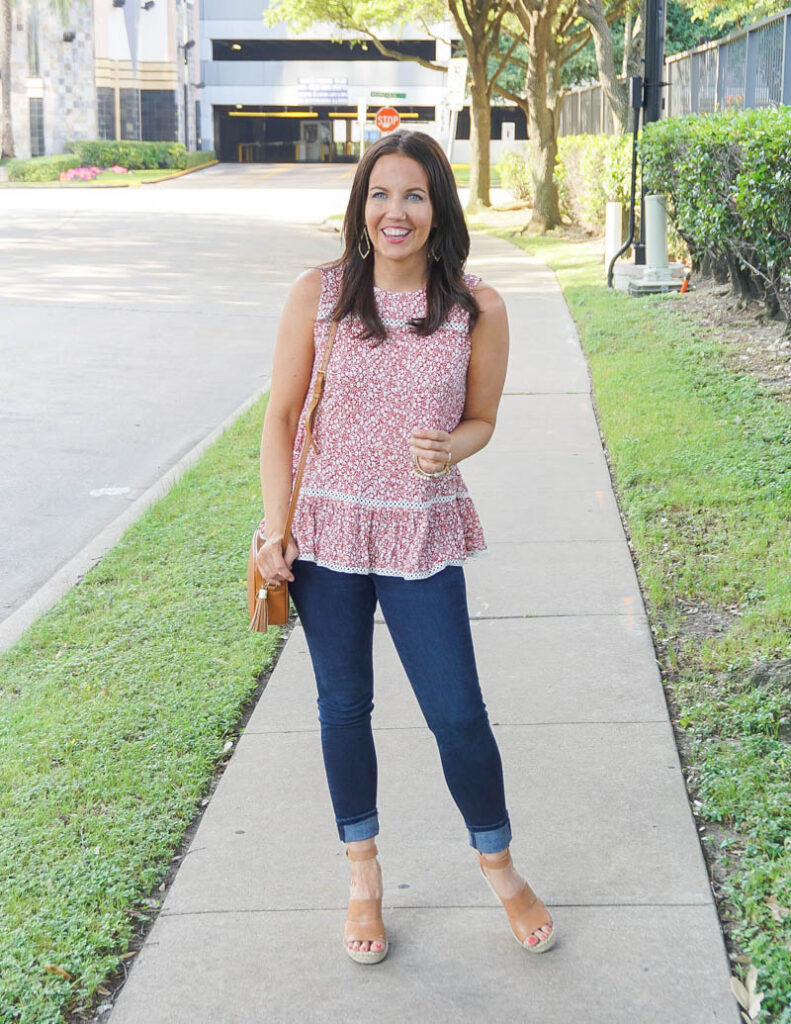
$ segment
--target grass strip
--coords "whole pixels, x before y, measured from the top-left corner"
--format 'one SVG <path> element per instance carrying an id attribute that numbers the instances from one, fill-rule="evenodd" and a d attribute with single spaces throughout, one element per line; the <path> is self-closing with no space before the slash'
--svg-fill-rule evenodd
<path id="1" fill-rule="evenodd" d="M 727 368 L 724 348 L 714 333 L 685 310 L 683 296 L 630 297 L 605 288 L 600 242 L 581 242 L 495 230 L 555 269 L 576 324 L 591 371 L 595 404 L 614 474 L 619 504 L 626 519 L 665 682 L 670 688 L 684 742 L 682 754 L 708 860 L 719 883 L 718 902 L 721 918 L 742 965 L 750 961 L 759 969 L 757 991 L 765 992 L 760 1020 L 791 1023 L 791 660 L 791 500 L 791 407 L 768 394 L 753 379 Z"/>
<path id="2" fill-rule="evenodd" d="M 454 163 L 452 168 L 456 182 L 458 187 L 468 187 L 470 178 L 470 164 Z M 501 180 L 499 172 L 495 167 L 490 168 L 490 187 L 495 188 L 501 187 Z"/>
<path id="3" fill-rule="evenodd" d="M 61 1024 L 66 1015 L 91 1005 L 96 987 L 119 967 L 139 919 L 155 915 L 159 899 L 151 899 L 200 804 L 216 769 L 231 756 L 226 746 L 278 647 L 277 634 L 248 634 L 245 581 L 248 538 L 260 515 L 258 450 L 265 398 L 228 430 L 154 507 L 126 532 L 120 543 L 0 660 L 0 1023 Z"/>

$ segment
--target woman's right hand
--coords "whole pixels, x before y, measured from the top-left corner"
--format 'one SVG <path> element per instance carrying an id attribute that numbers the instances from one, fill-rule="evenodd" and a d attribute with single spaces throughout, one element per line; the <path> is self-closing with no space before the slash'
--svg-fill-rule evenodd
<path id="1" fill-rule="evenodd" d="M 292 537 L 289 542 L 284 555 L 282 548 L 282 533 L 267 537 L 264 543 L 257 552 L 256 561 L 257 567 L 264 580 L 269 583 L 279 583 L 285 581 L 293 582 L 294 577 L 290 569 L 298 555 L 298 548 Z"/>

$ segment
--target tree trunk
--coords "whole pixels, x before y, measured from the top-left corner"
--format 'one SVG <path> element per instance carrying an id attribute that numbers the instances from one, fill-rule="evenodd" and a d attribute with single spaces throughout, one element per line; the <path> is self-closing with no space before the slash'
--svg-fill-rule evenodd
<path id="1" fill-rule="evenodd" d="M 577 8 L 580 14 L 590 25 L 601 86 L 612 113 L 616 133 L 621 134 L 627 130 L 629 109 L 627 85 L 618 80 L 615 63 L 612 34 L 604 11 L 603 0 L 578 0 Z"/>
<path id="2" fill-rule="evenodd" d="M 519 3 L 515 11 L 525 32 L 529 55 L 526 79 L 526 92 L 529 109 L 528 131 L 531 176 L 533 180 L 533 213 L 526 230 L 543 233 L 561 224 L 557 187 L 554 176 L 557 153 L 557 139 L 555 114 L 550 104 L 555 99 L 549 95 L 550 61 L 549 56 L 555 46 L 554 23 L 559 0 L 548 0 L 539 10 Z"/>
<path id="3" fill-rule="evenodd" d="M 11 102 L 12 98 L 11 74 L 12 13 L 11 0 L 0 0 L 0 86 L 2 90 L 2 109 L 0 113 L 0 121 L 2 128 L 0 142 L 0 158 L 11 158 L 15 156 L 13 135 Z"/>
<path id="4" fill-rule="evenodd" d="M 643 44 L 643 24 L 642 13 L 638 12 L 636 18 L 630 13 L 626 14 L 624 29 L 624 49 L 622 69 L 622 74 L 625 79 L 635 75 L 639 75 L 643 73 L 642 62 L 644 45 Z"/>
<path id="5" fill-rule="evenodd" d="M 468 55 L 471 81 L 470 88 L 471 107 L 470 112 L 470 147 L 471 151 L 468 211 L 475 212 L 490 205 L 490 181 L 491 99 L 487 81 L 487 63 L 485 55 L 482 59 L 473 59 L 473 55 Z"/>

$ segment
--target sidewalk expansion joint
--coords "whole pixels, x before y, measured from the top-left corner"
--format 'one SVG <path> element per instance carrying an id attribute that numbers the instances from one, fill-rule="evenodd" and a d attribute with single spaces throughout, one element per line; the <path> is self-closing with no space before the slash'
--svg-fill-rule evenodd
<path id="1" fill-rule="evenodd" d="M 653 719 L 641 720 L 576 720 L 528 721 L 491 721 L 492 727 L 519 728 L 529 728 L 549 726 L 609 726 L 618 725 L 631 726 L 665 724 L 668 720 L 666 716 Z M 317 726 L 308 728 L 294 729 L 271 729 L 255 730 L 245 729 L 243 735 L 262 735 L 271 736 L 317 734 L 321 731 Z M 398 731 L 424 732 L 427 728 L 425 723 L 417 725 L 393 726 L 379 726 L 374 723 L 374 732 Z"/>
<path id="2" fill-rule="evenodd" d="M 469 621 L 473 623 L 481 621 L 526 620 L 531 620 L 557 618 L 601 618 L 624 619 L 638 619 L 647 622 L 647 616 L 641 613 L 623 612 L 568 612 L 564 613 L 527 613 L 520 615 L 492 615 L 488 616 L 480 615 L 472 616 Z M 377 624 L 385 624 L 383 619 L 375 619 Z"/>
<path id="3" fill-rule="evenodd" d="M 247 914 L 306 914 L 320 912 L 343 913 L 347 908 L 346 904 L 328 906 L 294 907 L 276 907 L 213 909 L 205 909 L 186 911 L 160 911 L 158 917 L 188 917 L 204 915 Z M 576 909 L 603 908 L 654 908 L 675 907 L 704 908 L 710 905 L 711 900 L 701 899 L 700 901 L 596 902 L 566 902 L 554 900 L 546 905 L 553 908 Z M 383 910 L 389 912 L 411 910 L 445 911 L 450 910 L 501 912 L 502 908 L 494 904 L 419 904 L 404 903 L 394 904 L 383 901 Z"/>

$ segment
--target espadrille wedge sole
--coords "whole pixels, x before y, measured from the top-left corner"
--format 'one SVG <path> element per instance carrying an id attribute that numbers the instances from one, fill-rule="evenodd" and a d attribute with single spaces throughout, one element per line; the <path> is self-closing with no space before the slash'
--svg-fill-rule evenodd
<path id="1" fill-rule="evenodd" d="M 519 945 L 531 953 L 543 953 L 552 948 L 556 939 L 556 930 L 551 916 L 546 907 L 526 881 L 523 889 L 513 897 L 503 898 L 499 896 L 484 870 L 484 863 L 488 868 L 500 869 L 510 866 L 511 862 L 510 852 L 506 850 L 498 860 L 486 859 L 479 853 L 480 870 L 492 893 L 505 909 L 509 919 L 512 933 Z M 553 925 L 549 936 L 532 945 L 527 941 L 531 934 L 547 924 Z"/>
<path id="2" fill-rule="evenodd" d="M 343 939 L 344 949 L 349 957 L 358 964 L 375 964 L 381 962 L 388 954 L 389 944 L 381 914 L 382 898 L 369 898 L 367 899 L 349 899 L 347 918 L 343 930 Z M 350 948 L 348 942 L 383 942 L 383 949 L 378 951 L 356 951 Z M 372 859 L 377 856 L 377 849 L 375 845 L 370 849 L 359 853 L 347 849 L 348 858 L 356 861 Z"/>

